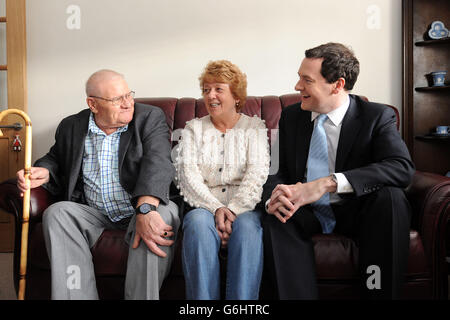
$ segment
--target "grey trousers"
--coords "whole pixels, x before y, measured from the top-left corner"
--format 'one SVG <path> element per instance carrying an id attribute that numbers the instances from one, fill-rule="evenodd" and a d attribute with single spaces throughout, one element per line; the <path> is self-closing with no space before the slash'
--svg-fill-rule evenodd
<path id="1" fill-rule="evenodd" d="M 159 299 L 159 290 L 164 279 L 169 273 L 175 250 L 174 246 L 159 246 L 168 256 L 161 258 L 149 250 L 142 239 L 137 249 L 132 248 L 135 231 L 135 216 L 115 223 L 97 210 L 86 205 L 67 201 L 62 201 L 49 206 L 45 211 L 43 217 L 43 230 L 47 251 L 51 266 L 52 291 L 52 299 L 63 300 L 73 299 L 78 300 L 91 300 L 98 299 L 93 261 L 90 249 L 94 246 L 104 229 L 117 229 L 126 230 L 125 240 L 129 246 L 125 287 L 124 299 L 155 300 Z M 167 205 L 160 204 L 157 210 L 165 222 L 173 227 L 174 235 L 171 239 L 176 240 L 180 221 L 177 204 L 171 202 Z"/>

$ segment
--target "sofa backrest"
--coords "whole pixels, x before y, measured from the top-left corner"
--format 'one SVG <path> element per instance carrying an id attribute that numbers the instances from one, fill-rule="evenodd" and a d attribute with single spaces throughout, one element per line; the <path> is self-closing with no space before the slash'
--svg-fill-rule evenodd
<path id="1" fill-rule="evenodd" d="M 204 99 L 186 98 L 156 97 L 149 98 L 136 98 L 135 101 L 141 103 L 160 107 L 165 112 L 167 123 L 171 133 L 178 129 L 183 129 L 187 121 L 197 117 L 199 118 L 208 114 L 204 103 Z M 246 104 L 242 111 L 246 115 L 252 116 L 256 115 L 265 121 L 266 126 L 269 130 L 269 139 L 271 140 L 270 130 L 278 128 L 278 122 L 283 108 L 301 101 L 301 96 L 298 92 L 279 96 L 248 96 Z M 395 107 L 389 106 L 394 109 L 397 116 L 397 130 L 399 127 L 399 113 Z M 363 99 L 368 100 L 365 96 L 361 96 Z"/>

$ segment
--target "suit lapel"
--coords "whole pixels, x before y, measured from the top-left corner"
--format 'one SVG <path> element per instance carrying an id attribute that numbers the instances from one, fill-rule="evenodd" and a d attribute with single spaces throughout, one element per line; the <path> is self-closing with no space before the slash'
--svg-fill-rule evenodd
<path id="1" fill-rule="evenodd" d="M 350 104 L 342 123 L 338 146 L 337 150 L 335 168 L 335 172 L 339 172 L 343 170 L 348 157 L 354 142 L 358 136 L 359 132 L 361 128 L 361 121 L 358 120 L 359 115 L 359 111 L 357 107 L 357 104 L 354 98 L 350 95 Z"/>
<path id="2" fill-rule="evenodd" d="M 86 112 L 86 114 L 83 114 L 78 120 L 76 124 L 73 128 L 72 140 L 71 142 L 72 148 L 70 177 L 69 181 L 68 190 L 69 200 L 74 189 L 80 173 L 81 169 L 82 160 L 84 151 L 84 144 L 88 128 L 90 112 Z"/>
<path id="3" fill-rule="evenodd" d="M 126 152 L 126 150 L 128 150 L 134 130 L 133 131 L 134 126 L 134 122 L 135 120 L 133 116 L 133 120 L 129 123 L 128 128 L 125 132 L 122 132 L 120 136 L 119 149 L 119 176 L 121 176 L 122 168 Z"/>
<path id="4" fill-rule="evenodd" d="M 295 125 L 297 126 L 297 132 L 295 144 L 296 150 L 296 171 L 297 181 L 302 181 L 304 177 L 305 173 L 306 164 L 308 156 L 310 142 L 314 125 L 314 122 L 311 121 L 311 112 L 304 111 L 300 109 L 298 113 Z"/>
<path id="5" fill-rule="evenodd" d="M 129 145 L 131 141 L 134 134 L 134 129 L 136 125 L 136 120 L 139 107 L 135 102 L 134 107 L 134 112 L 132 121 L 128 124 L 128 129 L 124 132 L 122 132 L 120 136 L 119 149 L 119 156 L 118 154 L 119 160 L 119 177 L 121 177 L 122 173 L 122 168 L 126 152 L 129 148 Z"/>

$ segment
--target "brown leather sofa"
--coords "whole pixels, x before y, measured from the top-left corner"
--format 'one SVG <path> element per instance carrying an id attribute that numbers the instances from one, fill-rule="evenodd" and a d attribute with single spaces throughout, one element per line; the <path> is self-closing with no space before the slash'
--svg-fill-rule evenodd
<path id="1" fill-rule="evenodd" d="M 450 178 L 425 172 L 416 172 L 411 184 L 406 190 L 413 210 L 409 260 L 403 294 L 404 299 L 447 299 L 446 229 L 450 215 Z M 320 298 L 331 299 L 358 299 L 358 248 L 351 239 L 335 234 L 314 236 L 315 251 Z M 44 188 L 40 187 L 32 190 L 31 199 L 26 299 L 50 299 L 50 276 L 49 265 L 42 233 L 42 213 L 54 200 Z M 99 294 L 101 299 L 122 299 L 127 257 L 127 247 L 123 240 L 123 232 L 119 231 L 105 230 L 92 250 Z M 136 101 L 161 107 L 165 112 L 171 131 L 184 127 L 186 121 L 196 117 L 202 117 L 207 113 L 202 99 L 186 98 L 141 98 Z M 280 96 L 249 97 L 243 112 L 249 115 L 256 115 L 264 119 L 269 129 L 277 128 L 281 110 L 288 105 L 298 102 L 301 98 L 297 93 Z M 14 258 L 14 278 L 17 289 L 20 244 L 21 200 L 13 178 L 0 184 L 0 207 L 16 216 L 16 232 Z M 164 282 L 160 293 L 161 299 L 184 299 L 184 282 L 181 265 L 181 242 L 179 237 L 176 254 L 170 275 Z M 264 276 L 260 298 L 268 297 L 264 284 Z M 176 187 L 172 191 L 174 200 L 181 204 L 180 198 L 176 196 Z"/>

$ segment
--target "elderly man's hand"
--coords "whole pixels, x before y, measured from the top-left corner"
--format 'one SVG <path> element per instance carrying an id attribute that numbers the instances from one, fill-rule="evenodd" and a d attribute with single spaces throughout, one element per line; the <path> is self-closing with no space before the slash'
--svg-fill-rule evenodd
<path id="1" fill-rule="evenodd" d="M 22 194 L 20 194 L 23 198 L 23 194 L 30 188 L 35 188 L 40 186 L 43 184 L 48 182 L 50 178 L 50 175 L 48 169 L 40 167 L 31 167 L 31 172 L 29 177 L 30 181 L 30 185 L 26 184 L 24 175 L 24 171 L 23 169 L 21 170 L 16 173 L 17 181 L 17 186 Z"/>
<path id="2" fill-rule="evenodd" d="M 158 245 L 167 246 L 171 246 L 174 242 L 174 240 L 165 239 L 174 236 L 173 227 L 165 223 L 157 211 L 152 211 L 145 215 L 141 214 L 136 214 L 136 231 L 132 247 L 133 249 L 138 248 L 141 238 L 147 246 L 152 252 L 161 257 L 166 257 L 166 253 L 158 247 Z"/>

